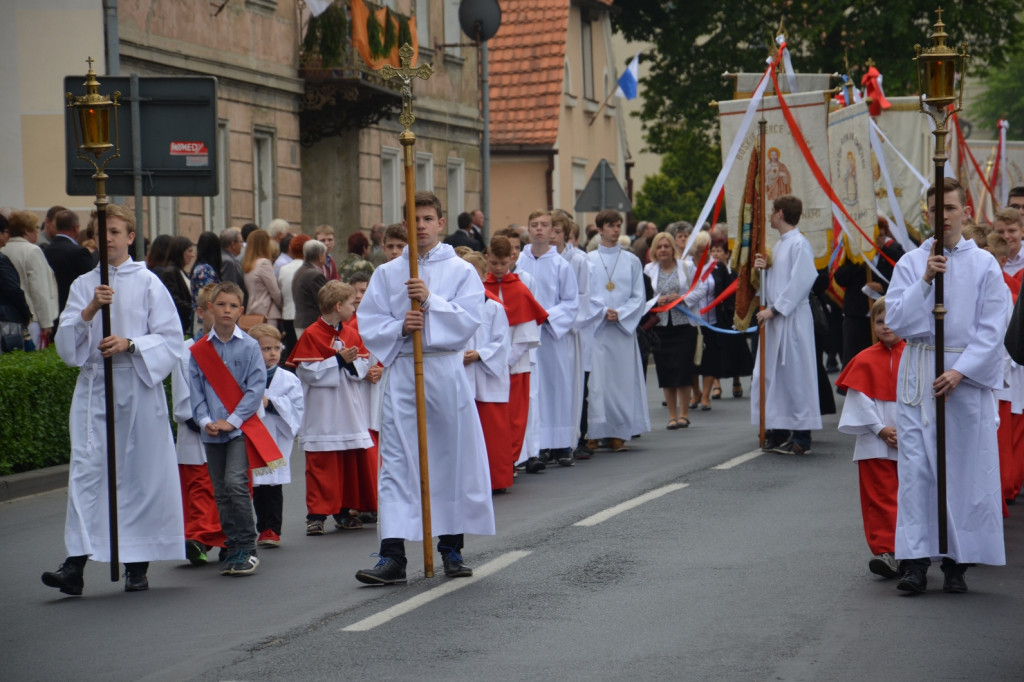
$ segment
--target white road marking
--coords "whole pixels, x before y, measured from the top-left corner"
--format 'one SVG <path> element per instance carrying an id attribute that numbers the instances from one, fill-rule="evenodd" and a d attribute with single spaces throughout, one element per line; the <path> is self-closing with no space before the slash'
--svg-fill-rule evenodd
<path id="1" fill-rule="evenodd" d="M 587 527 L 596 525 L 617 515 L 667 494 L 688 487 L 688 483 L 681 484 L 670 484 L 654 490 L 590 516 L 572 525 L 575 526 Z"/>
<path id="2" fill-rule="evenodd" d="M 715 470 L 727 470 L 744 463 L 764 454 L 764 451 L 757 449 L 736 457 L 711 468 Z"/>
<path id="3" fill-rule="evenodd" d="M 386 623 L 450 593 L 479 581 L 497 572 L 530 554 L 530 551 L 513 551 L 500 556 L 478 568 L 474 569 L 473 577 L 452 579 L 440 586 L 427 591 L 369 617 L 340 629 L 349 632 L 370 630 Z"/>

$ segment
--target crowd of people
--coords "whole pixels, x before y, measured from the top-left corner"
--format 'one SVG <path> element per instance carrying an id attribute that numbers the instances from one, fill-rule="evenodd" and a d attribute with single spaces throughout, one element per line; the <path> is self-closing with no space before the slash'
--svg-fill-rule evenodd
<path id="1" fill-rule="evenodd" d="M 135 216 L 118 205 L 107 220 L 111 286 L 99 286 L 95 267 L 74 278 L 62 295 L 60 317 L 39 330 L 41 344 L 55 326 L 57 350 L 66 363 L 81 367 L 71 418 L 72 450 L 65 561 L 42 581 L 68 594 L 81 594 L 86 559 L 110 560 L 101 475 L 97 375 L 104 357 L 114 358 L 118 403 L 118 481 L 128 492 L 119 525 L 127 591 L 148 589 L 148 560 L 184 559 L 202 566 L 217 547 L 223 575 L 252 576 L 259 564 L 258 549 L 281 546 L 283 495 L 294 445 L 305 455 L 306 535 L 323 535 L 329 518 L 343 532 L 377 522 L 381 540 L 377 564 L 356 574 L 357 581 L 377 585 L 406 581 L 405 540 L 423 541 L 414 391 L 413 336 L 422 337 L 433 527 L 446 576 L 473 575 L 462 556 L 466 534 L 494 534 L 493 495 L 509 492 L 519 475 L 575 465 L 603 448 L 619 453 L 652 427 L 646 389 L 647 355 L 653 356 L 671 431 L 690 426 L 692 410 L 708 411 L 730 378 L 734 398 L 744 395 L 740 378 L 752 374 L 751 421 L 761 424 L 760 381 L 764 383 L 767 452 L 809 455 L 812 433 L 835 404 L 822 359 L 828 355 L 828 315 L 811 247 L 798 228 L 803 203 L 791 194 L 774 200 L 768 222 L 780 236 L 771 253 L 750 254 L 765 298 L 754 320 L 765 332 L 764 362 L 750 345 L 757 336 L 735 329 L 730 245 L 725 227 L 639 224 L 629 236 L 617 211 L 602 210 L 584 233 L 565 210 L 540 210 L 483 240 L 483 214 L 461 214 L 449 236 L 442 206 L 432 193 L 416 193 L 416 226 L 381 226 L 349 236 L 347 257 L 333 260 L 334 229 L 322 224 L 310 236 L 293 234 L 285 221 L 201 234 L 197 245 L 184 237 L 153 240 L 145 264 L 130 260 Z M 881 225 L 877 260 L 891 261 L 885 270 L 864 263 L 844 265 L 845 293 L 867 301 L 838 301 L 843 368 L 836 385 L 847 398 L 839 430 L 855 435 L 865 532 L 872 555 L 868 568 L 911 593 L 925 592 L 927 567 L 938 552 L 935 468 L 934 400 L 947 403 L 950 548 L 941 554 L 946 592 L 964 592 L 968 564 L 1004 564 L 1001 517 L 1024 483 L 1024 372 L 1007 357 L 1001 341 L 1024 266 L 1020 253 L 1024 189 L 1011 191 L 1011 206 L 997 213 L 994 231 L 972 224 L 961 187 L 949 180 L 943 190 L 945 256 L 930 255 L 931 239 L 904 257 Z M 37 255 L 23 255 L 33 223 L 16 211 L 7 222 L 13 262 L 35 273 L 20 302 L 5 297 L 0 312 L 47 320 L 45 304 L 28 301 L 41 279 Z M 929 385 L 934 339 L 932 280 L 947 273 L 946 371 Z M 167 425 L 161 381 L 172 374 L 176 444 Z M 110 305 L 115 332 L 101 339 L 96 312 Z M 419 248 L 419 275 L 410 279 L 408 239 Z M 69 232 L 66 210 L 55 212 L 58 236 Z M 148 459 L 132 457 L 144 433 Z"/>

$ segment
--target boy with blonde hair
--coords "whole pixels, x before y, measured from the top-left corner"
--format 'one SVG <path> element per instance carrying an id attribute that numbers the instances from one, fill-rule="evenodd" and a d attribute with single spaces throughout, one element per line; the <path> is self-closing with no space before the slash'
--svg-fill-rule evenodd
<path id="1" fill-rule="evenodd" d="M 350 285 L 334 280 L 324 285 L 317 294 L 321 316 L 306 329 L 286 363 L 296 368 L 296 373 L 302 384 L 306 408 L 299 434 L 299 445 L 305 451 L 306 475 L 307 536 L 324 535 L 324 523 L 328 515 L 336 515 L 342 529 L 356 529 L 362 526 L 358 519 L 347 514 L 349 509 L 372 511 L 377 508 L 376 465 L 367 452 L 374 445 L 368 431 L 368 417 L 358 385 L 369 369 L 368 354 L 363 346 L 345 334 L 355 310 L 353 302 L 355 291 Z"/>

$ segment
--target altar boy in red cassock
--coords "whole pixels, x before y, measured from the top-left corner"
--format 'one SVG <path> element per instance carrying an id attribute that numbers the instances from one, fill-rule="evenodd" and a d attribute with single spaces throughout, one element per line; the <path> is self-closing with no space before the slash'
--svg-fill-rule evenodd
<path id="1" fill-rule="evenodd" d="M 540 327 L 548 317 L 547 313 L 517 275 L 509 272 L 510 266 L 514 263 L 511 242 L 506 236 L 496 235 L 491 241 L 485 255 L 489 273 L 484 281 L 485 290 L 504 305 L 508 322 L 510 347 L 507 357 L 509 372 L 509 397 L 508 401 L 510 458 L 513 466 L 523 448 L 530 402 L 531 365 L 529 350 L 540 346 Z M 535 473 L 547 467 L 533 456 L 526 464 L 527 473 Z"/>
<path id="2" fill-rule="evenodd" d="M 335 280 L 323 285 L 317 297 L 322 316 L 306 329 L 288 359 L 288 365 L 297 367 L 296 372 L 303 385 L 306 410 L 298 440 L 306 455 L 307 535 L 322 535 L 327 515 L 339 515 L 341 528 L 357 528 L 362 526 L 355 517 L 348 516 L 348 509 L 375 511 L 377 507 L 376 463 L 366 453 L 374 445 L 368 431 L 367 415 L 358 386 L 369 368 L 368 353 L 361 343 L 357 334 L 349 334 L 344 325 L 354 314 L 354 288 Z"/>
<path id="3" fill-rule="evenodd" d="M 510 346 L 509 327 L 504 306 L 498 298 L 485 290 L 485 303 L 480 325 L 464 351 L 463 360 L 468 380 L 475 391 L 475 401 L 486 444 L 492 492 L 505 492 L 512 485 L 514 476 L 514 456 L 510 444 L 511 424 L 509 406 L 510 376 L 507 362 Z M 482 281 L 486 276 L 486 260 L 476 251 L 462 257 L 476 267 Z"/>
<path id="4" fill-rule="evenodd" d="M 870 315 L 878 342 L 855 356 L 838 377 L 836 385 L 847 392 L 839 427 L 839 432 L 857 435 L 853 459 L 858 463 L 862 514 L 866 539 L 873 556 L 868 565 L 871 572 L 886 578 L 898 577 L 898 563 L 894 557 L 898 491 L 897 448 L 897 375 L 905 343 L 885 325 L 885 300 L 882 296 L 872 304 Z"/>

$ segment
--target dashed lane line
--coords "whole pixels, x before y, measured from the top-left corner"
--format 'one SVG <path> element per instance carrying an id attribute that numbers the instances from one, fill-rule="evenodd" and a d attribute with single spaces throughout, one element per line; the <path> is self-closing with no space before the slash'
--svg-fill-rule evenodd
<path id="1" fill-rule="evenodd" d="M 530 551 L 513 551 L 498 557 L 474 570 L 473 576 L 468 578 L 452 579 L 444 584 L 417 595 L 409 599 L 341 629 L 347 632 L 369 631 L 375 628 L 457 590 L 473 584 L 505 568 L 530 554 Z"/>
<path id="2" fill-rule="evenodd" d="M 617 515 L 672 492 L 686 488 L 689 484 L 683 483 L 681 484 L 671 484 L 655 489 L 637 497 L 604 510 L 573 524 L 574 526 L 587 527 L 596 525 Z"/>
<path id="3" fill-rule="evenodd" d="M 736 457 L 711 468 L 715 470 L 728 470 L 764 454 L 763 450 L 757 449 Z"/>

